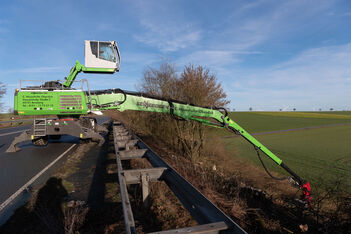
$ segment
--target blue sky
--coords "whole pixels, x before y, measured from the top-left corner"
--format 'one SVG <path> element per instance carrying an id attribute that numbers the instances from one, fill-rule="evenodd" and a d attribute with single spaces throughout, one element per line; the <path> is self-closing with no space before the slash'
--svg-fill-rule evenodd
<path id="1" fill-rule="evenodd" d="M 276 110 L 281 109 L 313 110 L 334 108 L 338 110 L 351 109 L 351 1 L 320 0 L 316 1 L 251 0 L 215 1 L 165 1 L 60 1 L 28 0 L 26 1 L 2 1 L 0 8 L 0 81 L 7 85 L 7 93 L 2 101 L 10 108 L 13 104 L 13 91 L 19 84 L 19 80 L 57 80 L 67 76 L 76 59 L 84 63 L 84 40 L 114 40 L 118 42 L 122 57 L 121 71 L 113 75 L 94 75 L 80 74 L 77 79 L 88 78 L 90 86 L 94 89 L 119 88 L 130 90 L 136 90 L 144 69 L 149 66 L 156 67 L 164 60 L 174 63 L 179 73 L 186 64 L 203 65 L 211 70 L 222 84 L 231 102 L 228 107 L 238 110 L 248 110 L 250 106 L 255 110 Z"/>

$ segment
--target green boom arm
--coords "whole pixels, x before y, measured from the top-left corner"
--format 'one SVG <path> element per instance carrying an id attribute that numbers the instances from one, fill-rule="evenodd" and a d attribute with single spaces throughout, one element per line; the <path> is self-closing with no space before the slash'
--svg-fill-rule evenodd
<path id="1" fill-rule="evenodd" d="M 64 87 L 67 88 L 71 87 L 78 73 L 82 72 L 82 71 L 86 73 L 114 73 L 116 69 L 112 68 L 92 68 L 83 66 L 77 59 L 75 65 L 71 68 L 70 72 L 66 79 L 66 80 L 63 84 Z"/>
<path id="2" fill-rule="evenodd" d="M 91 102 L 92 110 L 108 110 L 115 109 L 121 111 L 129 110 L 154 112 L 170 114 L 185 120 L 192 120 L 197 121 L 209 126 L 215 127 L 226 128 L 243 137 L 254 146 L 259 156 L 259 151 L 263 152 L 263 153 L 284 169 L 290 174 L 295 182 L 303 191 L 306 201 L 309 203 L 311 199 L 310 192 L 310 187 L 309 183 L 301 178 L 283 163 L 283 161 L 245 130 L 227 116 L 226 110 L 222 108 L 226 113 L 223 113 L 217 109 L 208 108 L 191 105 L 171 100 L 163 100 L 159 98 L 151 97 L 145 94 L 128 92 L 118 89 L 113 90 L 97 91 L 91 91 Z"/>

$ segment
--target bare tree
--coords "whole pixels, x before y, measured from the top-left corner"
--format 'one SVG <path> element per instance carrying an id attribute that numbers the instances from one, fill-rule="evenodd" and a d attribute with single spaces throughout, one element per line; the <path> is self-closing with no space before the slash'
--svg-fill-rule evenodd
<path id="1" fill-rule="evenodd" d="M 187 65 L 178 78 L 174 66 L 168 63 L 164 63 L 160 65 L 159 69 L 149 68 L 144 71 L 143 77 L 141 83 L 141 91 L 164 98 L 169 98 L 200 106 L 217 107 L 224 107 L 229 103 L 223 90 L 220 83 L 217 82 L 216 76 L 202 66 Z M 150 121 L 147 123 L 150 127 L 150 132 L 161 137 L 169 143 L 173 143 L 174 147 L 186 155 L 192 160 L 195 160 L 201 153 L 203 147 L 204 135 L 203 126 L 197 122 L 189 121 L 175 121 L 169 116 L 154 114 L 149 114 Z M 169 139 L 167 141 L 167 135 Z"/>
<path id="2" fill-rule="evenodd" d="M 178 90 L 174 87 L 178 86 L 178 79 L 176 71 L 174 65 L 167 62 L 163 62 L 158 68 L 149 67 L 144 70 L 143 75 L 141 81 L 139 90 L 150 95 L 170 99 L 176 99 Z M 154 113 L 139 113 L 136 115 L 130 117 L 138 120 L 133 122 L 140 124 L 140 128 L 141 127 L 150 134 L 160 138 L 172 145 L 176 144 L 176 137 L 171 137 L 175 135 L 175 130 L 169 126 L 173 125 L 171 116 Z M 167 142 L 169 138 L 171 142 Z"/>
<path id="3" fill-rule="evenodd" d="M 218 83 L 215 75 L 210 73 L 210 70 L 205 68 L 201 66 L 195 66 L 191 64 L 187 66 L 186 65 L 183 71 L 179 80 L 179 84 L 182 86 L 177 90 L 181 90 L 181 95 L 179 98 L 183 101 L 197 105 L 215 107 L 223 107 L 230 103 L 230 101 L 226 100 L 227 95 L 224 92 L 222 87 L 220 83 Z"/>
<path id="4" fill-rule="evenodd" d="M 141 91 L 155 96 L 167 98 L 175 98 L 175 93 L 173 93 L 177 90 L 173 88 L 176 86 L 177 81 L 177 77 L 175 69 L 173 64 L 165 62 L 160 65 L 161 66 L 157 69 L 149 67 L 143 73 L 143 77 L 141 83 Z"/>
<path id="5" fill-rule="evenodd" d="M 200 66 L 195 66 L 191 64 L 185 67 L 178 80 L 176 89 L 178 90 L 178 94 L 177 98 L 185 102 L 201 106 L 216 107 L 225 107 L 230 101 L 226 100 L 226 96 L 220 83 L 218 83 L 215 75 L 210 73 L 210 70 Z M 179 141 L 180 150 L 186 153 L 191 160 L 193 160 L 200 156 L 203 148 L 204 134 L 203 125 L 196 122 L 177 122 L 175 124 Z"/>
<path id="6" fill-rule="evenodd" d="M 6 87 L 1 81 L 0 84 L 0 101 L 6 93 Z M 3 102 L 0 102 L 0 111 L 4 110 L 3 109 Z"/>

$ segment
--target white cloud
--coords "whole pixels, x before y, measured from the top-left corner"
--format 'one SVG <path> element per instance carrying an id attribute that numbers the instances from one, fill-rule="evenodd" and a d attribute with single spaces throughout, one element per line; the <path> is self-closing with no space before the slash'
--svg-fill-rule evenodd
<path id="1" fill-rule="evenodd" d="M 191 63 L 200 65 L 213 66 L 226 64 L 233 63 L 237 62 L 237 59 L 232 51 L 218 50 L 200 50 L 202 51 L 197 51 L 181 58 L 179 59 L 177 63 L 180 64 L 186 64 Z"/>
<path id="2" fill-rule="evenodd" d="M 332 106 L 342 108 L 350 107 L 349 103 L 341 103 L 341 100 L 351 100 L 351 84 L 350 80 L 351 74 L 351 43 L 343 45 L 324 47 L 306 50 L 287 62 L 282 63 L 269 69 L 242 71 L 247 74 L 236 81 L 231 83 L 231 88 L 236 92 L 231 92 L 230 96 L 235 100 L 239 98 L 245 101 L 245 106 L 249 102 L 259 105 L 267 105 L 269 101 L 271 108 L 275 105 L 276 107 L 284 105 L 294 106 L 299 105 L 299 109 L 304 108 L 308 109 L 314 103 L 326 108 Z M 235 77 L 235 71 L 233 71 L 233 77 Z"/>
<path id="3" fill-rule="evenodd" d="M 290 33 L 293 34 L 305 24 L 310 22 L 311 17 L 315 16 L 328 9 L 330 5 L 330 1 L 321 1 L 318 5 L 311 8 L 312 3 L 298 2 L 279 2 L 268 0 L 262 0 L 239 5 L 234 8 L 232 15 L 218 21 L 217 27 L 214 32 L 202 31 L 201 36 L 196 42 L 196 46 L 187 48 L 182 56 L 175 61 L 181 65 L 192 63 L 209 67 L 215 71 L 220 77 L 227 77 L 232 75 L 232 66 L 245 63 L 245 59 L 250 55 L 262 54 L 260 47 L 267 42 L 276 41 Z M 151 42 L 157 44 L 157 40 L 162 36 Z M 153 31 L 158 31 L 154 27 Z M 158 29 L 161 31 L 165 29 Z"/>
<path id="4" fill-rule="evenodd" d="M 220 70 L 220 69 L 231 65 L 240 61 L 242 61 L 238 58 L 242 55 L 262 54 L 262 52 L 258 51 L 245 51 L 225 50 L 199 50 L 182 57 L 178 59 L 176 63 L 182 65 L 190 63 L 198 65 L 203 65 L 203 66 L 215 68 L 216 70 Z"/>
<path id="5" fill-rule="evenodd" d="M 317 15 L 329 9 L 332 4 L 332 1 L 325 0 L 316 2 L 296 1 L 283 1 L 261 0 L 238 6 L 227 20 L 226 27 L 220 36 L 222 36 L 221 40 L 227 42 L 222 45 L 228 48 L 236 50 L 249 50 L 270 40 L 275 40 L 280 37 L 285 36 L 288 31 L 291 34 L 301 29 L 315 20 Z"/>
<path id="6" fill-rule="evenodd" d="M 163 52 L 172 52 L 188 47 L 192 45 L 200 39 L 201 35 L 201 31 L 195 29 L 195 32 L 190 26 L 185 28 L 174 25 L 171 23 L 167 25 L 167 24 L 160 25 L 145 19 L 141 21 L 141 25 L 145 28 L 145 32 L 140 35 L 134 35 L 134 38 L 143 43 L 159 48 Z"/>
<path id="7" fill-rule="evenodd" d="M 160 4 L 160 2 L 150 1 L 145 2 L 143 1 L 138 1 L 134 12 L 138 18 L 139 22 L 143 29 L 143 32 L 133 35 L 136 40 L 145 44 L 156 47 L 164 53 L 177 51 L 193 45 L 201 39 L 202 31 L 194 25 L 191 21 L 186 19 L 182 14 L 177 13 L 176 6 L 171 2 Z"/>
<path id="8" fill-rule="evenodd" d="M 144 64 L 146 65 L 152 63 L 157 62 L 161 59 L 160 55 L 153 53 L 133 53 L 125 52 L 127 53 L 123 53 L 123 63 L 131 64 L 133 65 L 140 64 Z"/>
<path id="9" fill-rule="evenodd" d="M 168 32 L 162 31 L 155 31 L 151 30 L 142 35 L 135 35 L 134 37 L 139 41 L 146 44 L 159 48 L 163 52 L 173 52 L 178 50 L 183 49 L 192 45 L 199 40 L 200 36 L 200 31 L 195 32 L 185 31 L 175 29 Z"/>
<path id="10" fill-rule="evenodd" d="M 351 43 L 343 45 L 333 46 L 310 49 L 303 52 L 291 60 L 276 66 L 271 69 L 271 78 L 269 82 L 275 83 L 276 82 L 280 83 L 283 81 L 292 85 L 306 85 L 306 82 L 313 84 L 317 83 L 318 85 L 325 84 L 329 86 L 332 85 L 339 84 L 347 78 L 351 76 Z"/>
<path id="11" fill-rule="evenodd" d="M 4 85 L 7 87 L 18 87 L 18 84 L 12 83 Z"/>
<path id="12" fill-rule="evenodd" d="M 65 67 L 61 67 L 55 66 L 53 67 L 49 66 L 47 67 L 35 67 L 25 68 L 15 69 L 5 70 L 1 70 L 0 73 L 6 73 L 4 74 L 11 73 L 38 73 L 55 72 L 62 72 L 63 69 L 65 69 Z"/>

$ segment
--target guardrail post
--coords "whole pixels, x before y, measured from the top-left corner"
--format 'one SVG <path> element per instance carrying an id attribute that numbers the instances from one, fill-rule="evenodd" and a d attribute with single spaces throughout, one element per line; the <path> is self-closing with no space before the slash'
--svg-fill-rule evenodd
<path id="1" fill-rule="evenodd" d="M 142 196 L 144 207 L 147 208 L 149 207 L 149 185 L 147 175 L 144 173 L 143 172 L 141 176 L 142 188 Z"/>

